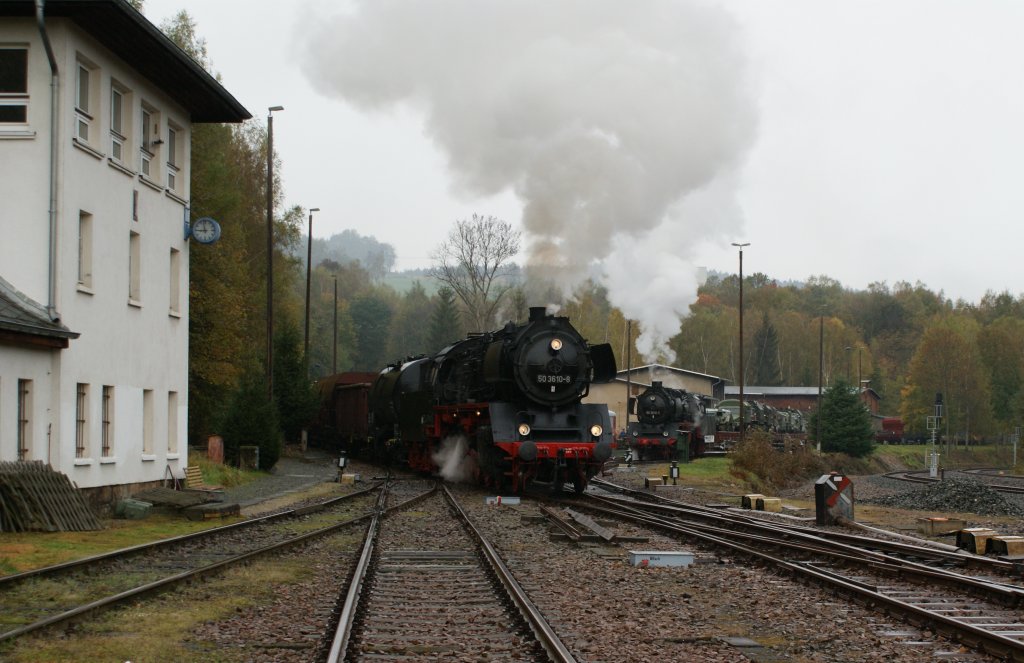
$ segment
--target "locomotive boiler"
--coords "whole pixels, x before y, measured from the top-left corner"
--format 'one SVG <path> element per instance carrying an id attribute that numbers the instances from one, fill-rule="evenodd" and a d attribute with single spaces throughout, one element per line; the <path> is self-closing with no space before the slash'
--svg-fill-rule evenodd
<path id="1" fill-rule="evenodd" d="M 705 450 L 704 430 L 708 427 L 705 414 L 706 410 L 700 396 L 682 389 L 666 387 L 659 381 L 655 381 L 635 399 L 631 399 L 631 414 L 635 414 L 637 421 L 631 422 L 627 433 L 630 447 L 640 459 L 674 459 L 682 457 L 684 451 L 687 459 L 704 456 Z M 685 450 L 679 447 L 680 442 L 686 446 Z"/>
<path id="2" fill-rule="evenodd" d="M 612 429 L 607 405 L 583 403 L 591 384 L 611 381 L 617 372 L 610 344 L 590 345 L 566 318 L 546 314 L 544 307 L 534 307 L 526 324 L 509 323 L 500 330 L 471 335 L 431 356 L 421 356 L 384 368 L 371 386 L 369 396 L 370 443 L 379 455 L 405 460 L 412 469 L 433 473 L 453 462 L 487 486 L 517 492 L 535 484 L 559 490 L 568 482 L 580 493 L 612 453 Z"/>

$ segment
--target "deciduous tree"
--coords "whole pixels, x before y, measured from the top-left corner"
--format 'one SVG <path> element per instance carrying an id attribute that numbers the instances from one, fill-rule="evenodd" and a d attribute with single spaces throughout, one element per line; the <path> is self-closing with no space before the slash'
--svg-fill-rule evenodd
<path id="1" fill-rule="evenodd" d="M 463 303 L 471 330 L 481 332 L 491 330 L 495 323 L 496 312 L 504 295 L 514 284 L 501 278 L 508 270 L 511 260 L 519 251 L 521 233 L 513 229 L 510 224 L 494 217 L 485 217 L 474 214 L 471 220 L 459 220 L 445 242 L 432 255 L 435 265 L 431 274 L 452 289 Z"/>

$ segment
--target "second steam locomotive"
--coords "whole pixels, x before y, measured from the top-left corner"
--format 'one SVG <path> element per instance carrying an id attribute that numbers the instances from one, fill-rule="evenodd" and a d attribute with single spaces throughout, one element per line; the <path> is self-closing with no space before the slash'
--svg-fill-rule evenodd
<path id="1" fill-rule="evenodd" d="M 414 358 L 386 367 L 370 386 L 368 444 L 375 455 L 406 461 L 413 470 L 434 471 L 448 464 L 460 464 L 480 482 L 500 490 L 520 491 L 533 484 L 559 489 L 568 482 L 580 493 L 612 453 L 612 432 L 607 405 L 583 403 L 591 384 L 612 381 L 617 371 L 610 344 L 589 345 L 566 318 L 546 314 L 544 307 L 531 308 L 528 323 L 517 325 L 511 322 L 500 330 L 474 335 L 448 346 L 435 355 Z"/>
<path id="2" fill-rule="evenodd" d="M 635 399 L 631 399 L 631 413 L 636 415 L 637 421 L 630 423 L 627 432 L 630 448 L 636 452 L 640 459 L 672 459 L 679 458 L 690 459 L 703 456 L 705 452 L 704 430 L 708 429 L 706 408 L 700 396 L 681 389 L 666 387 L 659 381 L 655 381 Z"/>

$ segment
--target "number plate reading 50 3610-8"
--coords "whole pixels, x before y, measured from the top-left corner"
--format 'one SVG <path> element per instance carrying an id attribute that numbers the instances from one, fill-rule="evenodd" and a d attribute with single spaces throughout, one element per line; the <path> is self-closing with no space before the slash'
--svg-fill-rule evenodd
<path id="1" fill-rule="evenodd" d="M 540 384 L 570 384 L 573 380 L 571 376 L 565 375 L 542 375 L 537 375 L 537 382 Z"/>

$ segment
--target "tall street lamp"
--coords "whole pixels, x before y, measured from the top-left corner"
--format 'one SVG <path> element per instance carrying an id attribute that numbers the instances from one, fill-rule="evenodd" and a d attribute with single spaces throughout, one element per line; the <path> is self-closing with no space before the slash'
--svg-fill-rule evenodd
<path id="1" fill-rule="evenodd" d="M 268 396 L 272 401 L 273 395 L 273 272 L 272 268 L 273 246 L 273 111 L 284 111 L 283 106 L 273 106 L 268 108 L 267 129 L 268 133 L 267 148 L 266 218 L 267 232 L 267 246 L 266 250 L 267 270 L 266 312 L 267 322 L 266 355 L 266 369 Z"/>
<path id="2" fill-rule="evenodd" d="M 823 419 L 822 410 L 823 363 L 823 331 L 824 311 L 825 307 L 823 306 L 820 316 L 819 339 L 819 367 L 818 398 L 817 427 L 816 433 L 817 441 L 817 451 L 821 452 Z"/>
<path id="3" fill-rule="evenodd" d="M 307 364 L 307 378 L 309 367 L 309 335 L 310 313 L 310 295 L 311 273 L 311 257 L 312 235 L 313 213 L 321 210 L 318 208 L 309 208 L 309 229 L 307 245 L 306 293 L 305 294 L 305 322 L 304 345 L 304 352 L 303 357 Z"/>
<path id="4" fill-rule="evenodd" d="M 741 444 L 744 440 L 745 416 L 744 379 L 744 354 L 743 329 L 743 248 L 750 245 L 750 243 L 732 243 L 732 246 L 738 247 L 739 251 L 739 436 Z"/>
<path id="5" fill-rule="evenodd" d="M 334 278 L 334 298 L 333 321 L 333 332 L 332 375 L 337 373 L 337 317 L 338 301 L 337 276 L 335 273 Z"/>

